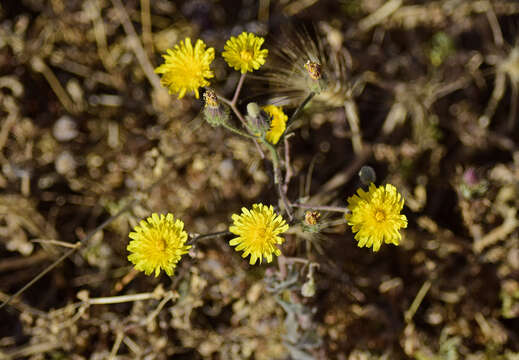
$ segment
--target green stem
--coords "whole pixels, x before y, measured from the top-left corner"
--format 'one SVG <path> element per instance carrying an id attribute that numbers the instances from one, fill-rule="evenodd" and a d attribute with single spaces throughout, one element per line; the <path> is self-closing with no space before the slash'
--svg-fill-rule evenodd
<path id="1" fill-rule="evenodd" d="M 239 80 L 238 84 L 235 90 L 235 92 L 231 102 L 234 106 L 235 105 L 237 101 L 239 95 L 244 81 L 246 76 L 246 73 L 242 73 Z"/>
<path id="2" fill-rule="evenodd" d="M 293 219 L 292 208 L 289 202 L 283 189 L 279 157 L 276 150 L 273 145 L 264 139 L 260 139 L 270 151 L 273 164 L 274 172 L 274 180 L 283 203 L 290 221 L 294 220 Z"/>
<path id="3" fill-rule="evenodd" d="M 324 206 L 303 204 L 299 204 L 295 203 L 297 204 L 292 204 L 293 207 L 307 209 L 324 211 L 331 212 L 335 212 L 348 213 L 351 211 L 347 208 L 343 207 L 329 206 Z"/>
<path id="4" fill-rule="evenodd" d="M 294 121 L 301 111 L 306 105 L 316 94 L 315 92 L 310 92 L 306 98 L 303 101 L 296 109 L 286 124 L 288 128 L 288 125 L 291 124 L 293 120 Z"/>
<path id="5" fill-rule="evenodd" d="M 253 140 L 257 140 L 256 139 L 255 137 L 244 132 L 235 128 L 232 126 L 226 123 L 223 123 L 222 125 L 229 130 L 237 134 Z"/>
<path id="6" fill-rule="evenodd" d="M 192 244 L 203 239 L 217 237 L 231 235 L 232 233 L 228 231 L 221 231 L 219 232 L 209 233 L 195 236 L 187 243 Z"/>

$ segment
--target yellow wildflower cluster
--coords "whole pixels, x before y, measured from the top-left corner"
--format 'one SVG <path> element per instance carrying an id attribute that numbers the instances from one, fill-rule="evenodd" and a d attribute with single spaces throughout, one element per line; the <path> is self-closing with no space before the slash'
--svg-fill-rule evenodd
<path id="1" fill-rule="evenodd" d="M 199 87 L 209 87 L 210 83 L 207 79 L 213 78 L 215 73 L 209 68 L 215 56 L 214 48 L 206 48 L 205 44 L 202 40 L 198 39 L 193 47 L 189 37 L 179 43 L 172 49 L 166 49 L 167 54 L 163 55 L 165 63 L 156 68 L 155 72 L 162 75 L 161 84 L 169 89 L 169 93 L 178 93 L 178 98 L 183 98 L 187 91 L 192 91 L 198 99 L 199 97 Z M 237 37 L 231 37 L 226 43 L 222 55 L 229 66 L 244 73 L 259 69 L 265 62 L 268 53 L 268 49 L 260 49 L 265 39 L 250 33 L 244 32 Z"/>
<path id="2" fill-rule="evenodd" d="M 184 224 L 181 220 L 175 220 L 173 214 L 161 215 L 154 213 L 145 221 L 141 221 L 129 235 L 131 240 L 126 249 L 131 253 L 128 258 L 135 266 L 136 270 L 142 271 L 147 275 L 154 273 L 157 277 L 162 269 L 167 275 L 172 276 L 175 268 L 182 255 L 188 252 L 191 246 L 185 244 L 188 237 L 187 233 L 183 230 Z M 289 227 L 281 216 L 275 213 L 273 207 L 260 204 L 254 204 L 251 211 L 242 207 L 242 215 L 232 214 L 233 225 L 229 227 L 229 232 L 239 236 L 229 241 L 231 246 L 237 246 L 236 251 L 244 250 L 242 257 L 251 256 L 249 264 L 255 264 L 257 260 L 261 263 L 264 256 L 269 264 L 273 259 L 273 255 L 279 256 L 282 252 L 275 246 L 283 243 L 284 239 L 278 235 L 287 231 Z"/>
<path id="3" fill-rule="evenodd" d="M 407 228 L 407 217 L 399 213 L 403 210 L 404 200 L 393 185 L 389 184 L 378 187 L 371 183 L 368 190 L 358 189 L 357 194 L 348 198 L 348 208 L 350 212 L 345 215 L 347 222 L 352 228 L 359 247 L 372 247 L 374 252 L 378 251 L 383 243 L 399 245 L 401 239 L 400 228 Z M 154 213 L 145 221 L 141 221 L 129 235 L 131 240 L 127 248 L 131 254 L 127 257 L 135 266 L 137 270 L 144 271 L 147 276 L 153 273 L 157 276 L 162 269 L 171 276 L 182 255 L 188 252 L 190 246 L 185 244 L 188 237 L 187 233 L 183 230 L 184 223 L 179 220 L 175 220 L 172 214 L 160 215 Z M 276 246 L 284 243 L 284 238 L 280 236 L 288 230 L 289 226 L 281 215 L 277 214 L 272 206 L 267 206 L 260 203 L 252 205 L 252 209 L 242 208 L 241 214 L 232 214 L 233 223 L 229 228 L 230 233 L 238 236 L 229 241 L 230 246 L 236 246 L 235 251 L 243 251 L 242 258 L 250 256 L 249 264 L 254 265 L 258 260 L 261 264 L 264 257 L 267 263 L 272 262 L 274 255 L 279 256 L 282 251 Z M 307 212 L 305 220 L 315 226 L 319 219 L 318 213 Z"/>

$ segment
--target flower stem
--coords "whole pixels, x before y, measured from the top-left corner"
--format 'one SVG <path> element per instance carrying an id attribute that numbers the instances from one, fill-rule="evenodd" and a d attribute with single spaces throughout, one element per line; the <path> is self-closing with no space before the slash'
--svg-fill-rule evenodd
<path id="1" fill-rule="evenodd" d="M 287 123 L 287 126 L 293 122 L 294 121 L 301 111 L 306 105 L 316 94 L 316 93 L 312 91 L 308 95 L 303 101 L 296 109 L 290 118 Z"/>
<path id="2" fill-rule="evenodd" d="M 261 139 L 263 143 L 270 151 L 273 164 L 274 172 L 274 181 L 278 189 L 278 191 L 283 203 L 290 221 L 294 220 L 293 219 L 292 208 L 290 203 L 286 196 L 285 192 L 283 190 L 283 186 L 280 165 L 279 157 L 276 150 L 273 145 L 264 139 Z"/>
<path id="3" fill-rule="evenodd" d="M 232 105 L 235 105 L 236 103 L 240 92 L 244 81 L 246 76 L 246 73 L 242 73 L 239 80 L 237 87 L 236 87 L 234 95 L 231 102 Z"/>
<path id="4" fill-rule="evenodd" d="M 196 236 L 192 238 L 189 242 L 191 244 L 203 239 L 217 237 L 229 235 L 233 234 L 232 233 L 228 231 L 219 231 L 221 232 L 216 232 L 199 235 Z"/>
<path id="5" fill-rule="evenodd" d="M 254 140 L 256 140 L 257 139 L 253 136 L 235 128 L 232 126 L 226 123 L 223 123 L 222 125 L 229 130 L 237 134 L 248 138 Z"/>
<path id="6" fill-rule="evenodd" d="M 244 127 L 247 128 L 247 124 L 243 116 L 237 108 L 231 101 L 224 97 L 219 95 L 217 95 L 219 99 L 229 106 L 231 108 L 233 112 L 238 118 Z M 263 152 L 256 139 L 255 137 L 253 140 L 257 149 L 260 154 L 261 158 L 264 160 L 265 156 Z"/>
<path id="7" fill-rule="evenodd" d="M 329 206 L 325 206 L 301 204 L 292 204 L 293 207 L 301 208 L 306 209 L 318 210 L 332 212 L 337 212 L 348 213 L 351 211 L 347 208 L 343 207 Z"/>

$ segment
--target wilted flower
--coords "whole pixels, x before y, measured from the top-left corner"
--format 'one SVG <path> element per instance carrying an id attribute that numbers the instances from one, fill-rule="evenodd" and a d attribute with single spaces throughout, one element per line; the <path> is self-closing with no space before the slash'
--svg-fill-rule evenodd
<path id="1" fill-rule="evenodd" d="M 167 48 L 167 54 L 162 56 L 166 62 L 155 69 L 156 73 L 162 74 L 161 84 L 169 89 L 169 93 L 178 93 L 178 98 L 183 98 L 187 91 L 193 91 L 197 99 L 199 98 L 199 88 L 210 85 L 207 79 L 214 77 L 214 73 L 210 69 L 210 65 L 213 60 L 215 55 L 213 47 L 206 49 L 206 45 L 202 40 L 198 39 L 194 47 L 192 46 L 190 38 L 186 38 L 184 41 L 180 41 L 180 45 L 175 45 L 173 50 Z"/>
<path id="2" fill-rule="evenodd" d="M 355 238 L 358 242 L 358 247 L 372 247 L 374 251 L 378 251 L 382 243 L 398 245 L 401 238 L 399 228 L 407 228 L 407 220 L 406 216 L 400 214 L 404 204 L 404 200 L 393 185 L 389 184 L 377 188 L 372 182 L 368 192 L 358 188 L 358 195 L 351 196 L 348 200 L 348 209 L 352 212 L 345 215 L 347 222 L 352 227 L 352 231 L 356 233 Z"/>
<path id="3" fill-rule="evenodd" d="M 252 72 L 253 70 L 257 70 L 263 65 L 268 54 L 268 49 L 259 49 L 264 42 L 264 38 L 256 36 L 255 34 L 244 32 L 237 37 L 231 37 L 226 43 L 222 55 L 229 66 L 239 71 L 243 74 L 247 72 Z"/>
<path id="4" fill-rule="evenodd" d="M 129 236 L 132 239 L 126 249 L 132 253 L 128 256 L 128 260 L 134 264 L 136 269 L 140 271 L 144 271 L 147 276 L 155 272 L 155 276 L 159 275 L 161 269 L 165 271 L 167 275 L 171 276 L 174 274 L 174 270 L 182 255 L 186 253 L 191 246 L 185 244 L 188 237 L 187 233 L 183 230 L 184 224 L 181 220 L 175 220 L 173 214 L 161 215 L 154 213 L 144 221 L 143 219 Z"/>
<path id="5" fill-rule="evenodd" d="M 284 243 L 284 238 L 278 236 L 287 231 L 289 227 L 281 216 L 275 213 L 272 206 L 266 206 L 262 204 L 252 204 L 252 210 L 243 207 L 241 215 L 233 214 L 232 217 L 233 222 L 228 231 L 239 236 L 229 241 L 230 246 L 236 246 L 235 251 L 243 251 L 242 257 L 244 258 L 251 255 L 249 263 L 253 266 L 259 258 L 260 264 L 264 256 L 269 264 L 273 258 L 273 254 L 279 256 L 281 252 L 276 245 Z"/>

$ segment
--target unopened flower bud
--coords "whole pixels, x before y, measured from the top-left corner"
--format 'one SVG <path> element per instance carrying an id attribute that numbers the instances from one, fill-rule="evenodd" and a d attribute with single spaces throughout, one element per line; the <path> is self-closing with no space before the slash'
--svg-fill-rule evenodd
<path id="1" fill-rule="evenodd" d="M 313 277 L 310 277 L 302 286 L 301 291 L 301 295 L 305 297 L 311 297 L 315 295 L 316 290 L 315 283 Z"/>
<path id="2" fill-rule="evenodd" d="M 263 138 L 266 134 L 270 127 L 270 119 L 268 115 L 259 107 L 257 103 L 252 102 L 247 105 L 247 125 L 252 133 L 258 136 Z"/>
<path id="3" fill-rule="evenodd" d="M 363 166 L 360 170 L 358 174 L 361 182 L 364 185 L 368 185 L 375 182 L 376 180 L 376 175 L 375 171 L 372 167 L 368 166 Z"/>
<path id="4" fill-rule="evenodd" d="M 253 102 L 247 104 L 247 115 L 253 118 L 258 117 L 261 111 L 261 109 L 257 103 Z"/>
<path id="5" fill-rule="evenodd" d="M 203 112 L 205 120 L 212 126 L 216 127 L 221 125 L 227 121 L 229 117 L 229 113 L 228 109 L 223 107 L 219 104 L 217 96 L 215 92 L 211 89 L 207 89 L 204 95 L 204 101 L 205 103 Z"/>

